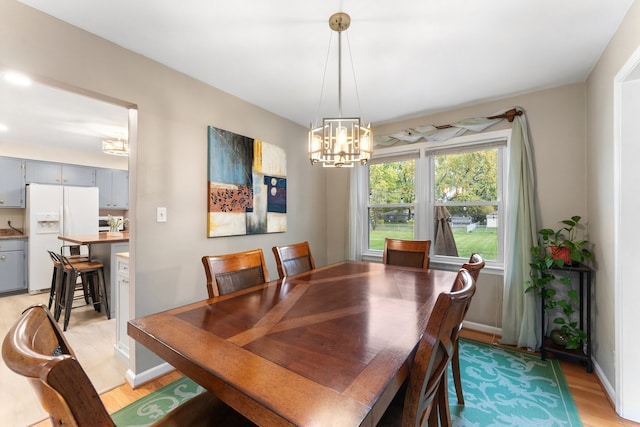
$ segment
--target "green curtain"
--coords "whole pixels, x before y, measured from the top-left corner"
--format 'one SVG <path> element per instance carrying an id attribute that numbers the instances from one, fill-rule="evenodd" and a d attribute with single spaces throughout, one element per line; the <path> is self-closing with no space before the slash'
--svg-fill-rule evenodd
<path id="1" fill-rule="evenodd" d="M 529 279 L 530 248 L 534 245 L 537 239 L 537 224 L 535 198 L 535 182 L 532 153 L 526 117 L 523 110 L 517 107 L 516 111 L 522 111 L 522 115 L 516 116 L 512 124 L 512 132 L 509 153 L 509 173 L 506 199 L 508 216 L 505 231 L 505 260 L 502 321 L 502 343 L 537 350 L 541 343 L 539 301 L 533 293 L 525 293 L 526 283 Z"/>

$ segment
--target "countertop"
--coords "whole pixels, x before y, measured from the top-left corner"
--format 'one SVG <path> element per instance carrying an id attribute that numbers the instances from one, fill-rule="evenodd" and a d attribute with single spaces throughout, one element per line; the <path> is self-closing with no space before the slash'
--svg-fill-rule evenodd
<path id="1" fill-rule="evenodd" d="M 26 239 L 29 237 L 28 236 L 24 234 L 20 234 L 19 232 L 9 228 L 10 229 L 0 229 L 0 240 L 13 239 Z"/>
<path id="2" fill-rule="evenodd" d="M 58 236 L 58 239 L 81 245 L 101 244 L 110 243 L 129 242 L 129 232 L 124 231 L 116 235 L 111 233 L 106 232 L 102 232 L 94 234 L 82 235 Z"/>

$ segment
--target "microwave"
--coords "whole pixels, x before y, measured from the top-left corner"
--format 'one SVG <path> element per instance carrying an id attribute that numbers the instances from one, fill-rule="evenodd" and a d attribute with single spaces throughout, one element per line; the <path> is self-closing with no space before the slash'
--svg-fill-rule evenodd
<path id="1" fill-rule="evenodd" d="M 98 231 L 101 232 L 106 232 L 111 231 L 110 228 L 109 223 L 108 225 L 109 216 L 99 216 L 98 221 Z M 123 231 L 124 229 L 124 217 L 122 216 L 117 216 L 113 215 L 111 217 L 117 220 L 119 220 L 120 226 L 118 230 L 119 231 Z"/>

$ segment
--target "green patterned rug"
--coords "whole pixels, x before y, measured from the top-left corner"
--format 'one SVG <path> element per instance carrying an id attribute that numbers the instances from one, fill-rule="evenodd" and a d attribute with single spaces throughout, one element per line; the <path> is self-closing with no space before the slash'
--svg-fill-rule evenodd
<path id="1" fill-rule="evenodd" d="M 458 406 L 453 382 L 449 371 L 449 396 L 453 426 L 464 427 L 515 426 L 582 426 L 577 410 L 557 360 L 542 361 L 538 355 L 504 349 L 497 346 L 461 339 L 459 344 L 461 372 L 465 401 L 465 406 Z M 118 427 L 141 427 L 148 426 L 174 407 L 205 390 L 190 379 L 183 377 L 116 412 L 111 415 Z"/>
<path id="2" fill-rule="evenodd" d="M 110 415 L 118 427 L 144 427 L 148 426 L 182 403 L 206 390 L 187 377 L 183 377 L 155 391 Z"/>
<path id="3" fill-rule="evenodd" d="M 582 426 L 576 407 L 558 361 L 553 359 L 541 360 L 539 355 L 505 349 L 495 345 L 491 345 L 469 340 L 461 339 L 459 343 L 461 377 L 465 403 L 464 407 L 458 405 L 451 373 L 449 373 L 449 399 L 451 408 L 452 424 L 456 426 L 476 426 L 480 427 L 499 426 Z"/>

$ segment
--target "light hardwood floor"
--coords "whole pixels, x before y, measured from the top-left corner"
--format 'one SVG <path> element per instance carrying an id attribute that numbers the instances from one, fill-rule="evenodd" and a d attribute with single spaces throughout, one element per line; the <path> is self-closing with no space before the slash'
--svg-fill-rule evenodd
<path id="1" fill-rule="evenodd" d="M 562 369 L 570 388 L 584 426 L 589 427 L 630 426 L 640 426 L 640 424 L 623 419 L 618 416 L 606 396 L 596 374 L 588 374 L 582 365 L 561 361 Z M 119 387 L 101 395 L 106 407 L 109 412 L 113 412 L 180 377 L 180 373 L 174 371 L 156 380 L 134 390 L 127 384 Z M 499 337 L 473 331 L 463 330 L 462 336 L 472 339 L 489 343 L 498 342 Z M 46 427 L 51 425 L 46 421 L 33 425 L 37 427 Z"/>

